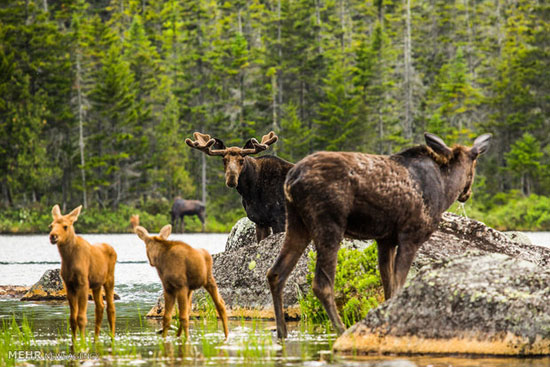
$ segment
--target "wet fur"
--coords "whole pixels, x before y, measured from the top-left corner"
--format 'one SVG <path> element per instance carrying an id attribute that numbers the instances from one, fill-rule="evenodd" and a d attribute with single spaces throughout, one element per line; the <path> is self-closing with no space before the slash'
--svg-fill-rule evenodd
<path id="1" fill-rule="evenodd" d="M 338 314 L 334 300 L 334 280 L 338 249 L 343 238 L 377 239 L 379 264 L 386 300 L 402 287 L 417 250 L 436 229 L 443 213 L 456 199 L 465 200 L 470 196 L 477 156 L 487 149 L 490 135 L 484 135 L 476 140 L 475 150 L 460 146 L 449 148 L 437 137 L 428 136 L 426 141 L 432 146 L 417 146 L 391 156 L 385 156 L 346 152 L 318 152 L 306 157 L 295 165 L 288 173 L 284 187 L 287 219 L 285 239 L 280 254 L 267 275 L 273 297 L 279 337 L 286 337 L 286 326 L 284 322 L 282 307 L 282 289 L 290 273 L 309 242 L 313 239 L 317 252 L 317 264 L 312 288 L 326 310 L 336 330 L 340 333 L 344 331 L 344 326 Z"/>

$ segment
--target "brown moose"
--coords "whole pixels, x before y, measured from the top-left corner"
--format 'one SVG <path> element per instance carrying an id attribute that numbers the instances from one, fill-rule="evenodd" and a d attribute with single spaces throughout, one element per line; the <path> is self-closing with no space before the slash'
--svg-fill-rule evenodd
<path id="1" fill-rule="evenodd" d="M 237 189 L 242 198 L 242 203 L 249 219 L 256 224 L 257 241 L 259 242 L 270 234 L 271 230 L 275 233 L 283 232 L 285 228 L 285 211 L 283 185 L 287 173 L 293 164 L 274 156 L 250 157 L 249 155 L 256 154 L 267 149 L 279 139 L 272 131 L 262 137 L 261 144 L 254 138 L 249 139 L 243 147 L 226 147 L 221 139 L 213 138 L 208 135 L 194 132 L 195 141 L 186 138 L 186 143 L 191 147 L 212 156 L 223 156 L 226 186 Z"/>
<path id="2" fill-rule="evenodd" d="M 158 236 L 149 236 L 148 232 L 144 227 L 138 226 L 135 231 L 139 237 L 146 244 L 146 252 L 150 265 L 156 268 L 164 289 L 165 309 L 163 319 L 162 336 L 166 336 L 170 326 L 172 310 L 177 299 L 179 309 L 180 325 L 177 332 L 177 337 L 181 336 L 182 328 L 187 338 L 189 333 L 189 314 L 191 310 L 192 294 L 194 290 L 204 287 L 212 298 L 223 324 L 225 339 L 228 335 L 228 324 L 224 300 L 219 296 L 218 289 L 212 271 L 212 257 L 206 250 L 193 248 L 184 242 L 166 240 L 171 233 L 172 225 L 166 225 L 161 230 Z"/>
<path id="3" fill-rule="evenodd" d="M 185 200 L 180 197 L 176 197 L 170 211 L 171 219 L 171 223 L 175 231 L 178 226 L 178 220 L 180 228 L 182 234 L 185 231 L 184 216 L 189 216 L 196 215 L 202 223 L 202 232 L 206 231 L 205 230 L 205 204 L 198 200 Z"/>
<path id="4" fill-rule="evenodd" d="M 289 171 L 284 186 L 286 201 L 287 220 L 285 239 L 279 255 L 267 275 L 274 304 L 278 336 L 283 339 L 287 334 L 283 313 L 282 291 L 287 278 L 312 238 L 317 252 L 316 270 L 312 287 L 315 294 L 320 300 L 337 332 L 342 333 L 345 329 L 337 311 L 334 295 L 334 281 L 338 250 L 344 236 L 359 239 L 377 239 L 379 266 L 386 300 L 392 297 L 403 285 L 418 248 L 425 242 L 436 229 L 443 213 L 456 200 L 463 202 L 469 198 L 474 177 L 476 160 L 489 146 L 491 135 L 487 134 L 478 137 L 471 148 L 459 145 L 450 148 L 437 136 L 425 132 L 426 146 L 417 146 L 391 156 L 385 156 L 346 152 L 319 152 L 305 157 Z"/>
<path id="5" fill-rule="evenodd" d="M 52 210 L 53 221 L 50 226 L 51 230 L 49 236 L 51 244 L 57 245 L 61 258 L 61 276 L 65 284 L 70 310 L 70 323 L 73 339 L 76 339 L 76 330 L 79 329 L 84 338 L 87 319 L 86 315 L 89 291 L 91 288 L 95 305 L 95 338 L 99 335 L 104 309 L 104 304 L 102 296 L 102 287 L 104 288 L 107 305 L 107 315 L 112 337 L 115 332 L 114 278 L 114 273 L 117 254 L 111 246 L 105 243 L 91 245 L 81 237 L 75 235 L 73 224 L 79 216 L 82 206 L 78 207 L 65 216 L 61 214 L 59 206 L 55 205 Z"/>

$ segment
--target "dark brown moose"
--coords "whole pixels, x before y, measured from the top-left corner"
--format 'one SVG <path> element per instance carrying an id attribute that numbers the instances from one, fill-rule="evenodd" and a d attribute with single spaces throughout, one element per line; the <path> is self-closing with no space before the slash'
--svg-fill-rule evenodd
<path id="1" fill-rule="evenodd" d="M 478 137 L 471 148 L 458 145 L 450 148 L 437 136 L 425 132 L 426 146 L 417 146 L 391 156 L 385 156 L 346 152 L 320 152 L 307 156 L 296 164 L 288 173 L 284 187 L 286 200 L 287 222 L 285 239 L 279 255 L 267 275 L 274 304 L 278 336 L 283 339 L 287 334 L 283 313 L 282 291 L 287 279 L 309 242 L 313 239 L 317 253 L 316 267 L 312 289 L 324 307 L 335 329 L 341 334 L 345 329 L 337 311 L 334 295 L 334 281 L 338 250 L 343 237 L 362 239 L 377 239 L 379 266 L 386 300 L 390 298 L 402 287 L 418 248 L 425 242 L 436 229 L 443 213 L 456 200 L 463 202 L 469 198 L 474 177 L 476 160 L 489 146 L 491 135 L 487 134 Z"/>
<path id="2" fill-rule="evenodd" d="M 104 288 L 107 305 L 107 314 L 111 335 L 114 336 L 115 330 L 114 279 L 114 273 L 117 256 L 115 251 L 110 245 L 103 243 L 92 245 L 81 237 L 76 235 L 73 225 L 80 213 L 82 206 L 78 207 L 66 215 L 62 215 L 59 206 L 55 205 L 52 210 L 53 221 L 50 226 L 51 230 L 49 236 L 51 244 L 57 245 L 61 258 L 61 276 L 65 285 L 71 314 L 69 318 L 73 341 L 76 337 L 76 331 L 79 329 L 84 338 L 87 321 L 86 313 L 87 309 L 89 290 L 92 290 L 95 307 L 95 337 L 98 337 L 103 317 L 104 305 L 102 294 L 102 288 Z"/>
<path id="3" fill-rule="evenodd" d="M 177 333 L 178 338 L 183 330 L 188 338 L 189 330 L 189 314 L 191 310 L 192 294 L 194 290 L 204 287 L 212 298 L 222 322 L 226 339 L 228 335 L 228 321 L 224 302 L 219 293 L 213 274 L 212 267 L 213 261 L 211 255 L 204 249 L 195 249 L 183 242 L 166 240 L 171 233 L 171 225 L 166 225 L 161 230 L 158 236 L 150 236 L 145 227 L 137 226 L 135 232 L 146 245 L 146 253 L 151 266 L 155 267 L 161 280 L 164 291 L 165 308 L 161 333 L 165 337 L 169 329 L 172 311 L 176 300 L 178 304 L 180 323 Z"/>
<path id="4" fill-rule="evenodd" d="M 184 231 L 184 216 L 189 216 L 196 215 L 202 223 L 202 230 L 204 233 L 205 227 L 205 205 L 201 201 L 197 200 L 185 200 L 179 197 L 174 200 L 170 213 L 171 217 L 171 223 L 174 229 L 177 229 L 177 222 L 179 221 L 181 233 L 185 232 Z"/>
<path id="5" fill-rule="evenodd" d="M 283 232 L 285 228 L 285 212 L 283 186 L 286 175 L 293 164 L 274 156 L 250 157 L 249 155 L 258 153 L 267 149 L 279 139 L 273 132 L 263 136 L 260 144 L 255 138 L 249 139 L 243 148 L 235 147 L 226 147 L 223 141 L 195 131 L 194 135 L 195 141 L 186 138 L 186 143 L 191 147 L 212 156 L 222 156 L 224 164 L 226 185 L 237 190 L 242 198 L 242 203 L 249 219 L 256 224 L 257 241 L 259 242 L 270 234 L 270 229 L 275 233 Z"/>

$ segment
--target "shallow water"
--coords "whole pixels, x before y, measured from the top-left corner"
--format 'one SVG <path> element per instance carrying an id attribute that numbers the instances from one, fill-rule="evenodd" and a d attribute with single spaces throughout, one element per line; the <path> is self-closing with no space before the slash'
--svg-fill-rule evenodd
<path id="1" fill-rule="evenodd" d="M 117 316 L 117 330 L 114 346 L 106 335 L 107 321 L 105 316 L 103 323 L 103 335 L 97 344 L 91 343 L 86 352 L 77 363 L 86 366 L 123 366 L 150 365 L 155 366 L 178 365 L 223 366 L 377 366 L 391 367 L 426 366 L 442 367 L 447 366 L 470 367 L 492 366 L 533 367 L 550 366 L 550 358 L 499 358 L 416 356 L 397 357 L 393 356 L 334 356 L 329 352 L 336 336 L 321 325 L 311 326 L 304 323 L 289 323 L 290 334 L 284 344 L 279 344 L 273 331 L 275 325 L 274 321 L 244 320 L 230 320 L 230 338 L 224 342 L 220 324 L 208 318 L 193 319 L 190 326 L 190 339 L 186 342 L 175 337 L 173 330 L 165 341 L 154 332 L 161 327 L 158 320 L 150 320 L 143 317 L 155 302 L 161 289 L 156 270 L 148 265 L 143 243 L 133 234 L 116 234 L 111 235 L 83 235 L 89 242 L 109 242 L 118 252 L 118 262 L 116 268 L 116 291 L 122 298 L 116 302 Z M 43 365 L 74 365 L 74 361 L 68 360 L 70 342 L 67 321 L 69 311 L 66 302 L 20 302 L 16 300 L 0 300 L 0 322 L 12 322 L 13 317 L 20 326 L 23 315 L 31 322 L 35 340 L 28 346 L 14 347 L 16 351 L 41 351 L 42 355 L 51 359 L 43 361 L 26 358 L 17 361 L 12 359 L 9 363 Z M 58 267 L 60 263 L 57 248 L 49 244 L 47 235 L 4 236 L 0 237 L 0 285 L 30 285 L 37 281 L 45 270 Z M 227 234 L 177 234 L 172 237 L 184 241 L 195 247 L 204 247 L 214 254 L 223 251 Z M 550 233 L 526 233 L 536 244 L 550 246 Z M 88 311 L 88 331 L 93 330 L 94 318 L 94 306 L 90 301 Z M 57 356 L 43 353 L 54 350 L 61 359 L 56 361 L 50 358 Z M 95 353 L 102 349 L 99 358 Z"/>

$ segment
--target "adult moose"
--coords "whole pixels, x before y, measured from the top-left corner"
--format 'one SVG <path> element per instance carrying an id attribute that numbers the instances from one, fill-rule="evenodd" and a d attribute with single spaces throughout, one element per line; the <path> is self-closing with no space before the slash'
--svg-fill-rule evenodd
<path id="1" fill-rule="evenodd" d="M 282 290 L 288 277 L 312 238 L 317 251 L 316 269 L 312 287 L 315 294 L 320 300 L 337 332 L 342 333 L 345 328 L 338 314 L 334 297 L 334 281 L 338 249 L 344 236 L 360 239 L 377 239 L 379 267 L 386 299 L 390 298 L 402 287 L 417 250 L 436 229 L 443 213 L 456 200 L 463 202 L 470 198 L 477 157 L 488 149 L 491 135 L 487 134 L 478 137 L 471 148 L 459 145 L 450 148 L 437 136 L 425 132 L 426 146 L 417 146 L 391 156 L 385 156 L 346 152 L 319 152 L 305 157 L 288 172 L 284 187 L 286 200 L 287 220 L 285 239 L 279 255 L 267 275 L 274 304 L 278 337 L 284 338 L 287 334 L 283 313 Z"/>
<path id="2" fill-rule="evenodd" d="M 237 189 L 242 198 L 242 203 L 249 219 L 256 224 L 256 233 L 258 242 L 270 235 L 270 229 L 275 233 L 283 232 L 285 228 L 285 211 L 283 186 L 286 175 L 293 164 L 274 156 L 250 157 L 250 155 L 266 150 L 272 144 L 276 142 L 278 138 L 273 131 L 263 136 L 260 144 L 255 138 L 249 139 L 243 147 L 226 147 L 222 140 L 198 132 L 194 133 L 195 142 L 186 138 L 186 143 L 191 147 L 212 156 L 223 156 L 226 186 Z"/>
<path id="3" fill-rule="evenodd" d="M 115 332 L 114 278 L 114 272 L 117 255 L 115 251 L 110 245 L 103 243 L 92 245 L 75 233 L 73 224 L 79 216 L 82 206 L 78 207 L 68 214 L 63 216 L 58 205 L 55 205 L 52 210 L 53 221 L 50 226 L 51 230 L 49 237 L 51 244 L 57 245 L 61 258 L 61 276 L 65 285 L 70 309 L 70 325 L 74 341 L 76 336 L 77 327 L 84 338 L 87 320 L 86 313 L 87 309 L 89 289 L 92 290 L 95 307 L 95 337 L 97 338 L 99 334 L 103 316 L 104 306 L 101 289 L 104 288 L 107 305 L 107 315 L 112 337 Z"/>
<path id="4" fill-rule="evenodd" d="M 184 216 L 189 216 L 196 215 L 202 223 L 202 232 L 206 231 L 205 230 L 205 204 L 198 200 L 185 200 L 179 197 L 174 200 L 170 213 L 171 217 L 171 222 L 173 229 L 177 228 L 177 221 L 180 220 L 181 231 L 183 234 L 185 225 L 184 224 Z"/>

